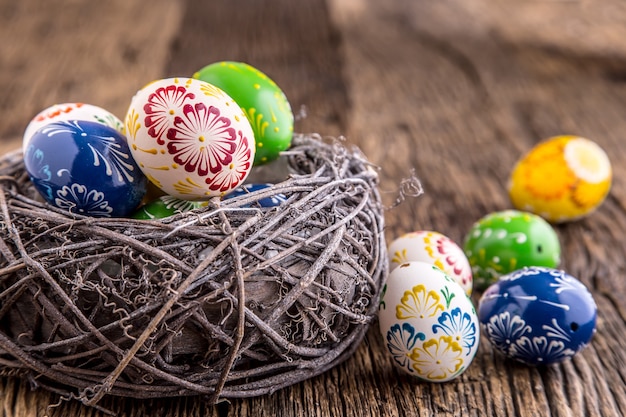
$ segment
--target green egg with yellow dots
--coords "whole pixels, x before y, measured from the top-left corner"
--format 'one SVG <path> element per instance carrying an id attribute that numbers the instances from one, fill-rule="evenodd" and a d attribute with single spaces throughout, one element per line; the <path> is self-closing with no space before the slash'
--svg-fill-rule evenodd
<path id="1" fill-rule="evenodd" d="M 262 72 L 247 63 L 228 61 L 221 61 L 206 66 L 194 74 L 193 78 L 210 83 L 226 92 L 244 111 L 252 127 L 255 136 L 256 150 L 254 161 L 255 165 L 265 164 L 278 158 L 279 154 L 290 147 L 293 135 L 294 116 L 289 103 L 285 95 L 275 82 Z"/>
<path id="2" fill-rule="evenodd" d="M 477 289 L 482 290 L 498 280 L 501 276 L 525 267 L 538 266 L 556 268 L 560 262 L 561 248 L 557 233 L 547 221 L 537 215 L 527 212 L 515 210 L 506 210 L 488 214 L 476 222 L 465 237 L 463 248 L 472 269 L 474 285 Z"/>

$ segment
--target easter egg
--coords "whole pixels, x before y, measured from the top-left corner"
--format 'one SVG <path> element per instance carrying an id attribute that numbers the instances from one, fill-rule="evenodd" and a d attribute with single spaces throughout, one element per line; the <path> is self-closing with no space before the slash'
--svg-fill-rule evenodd
<path id="1" fill-rule="evenodd" d="M 39 112 L 29 123 L 25 130 L 23 137 L 23 150 L 26 151 L 29 142 L 36 131 L 49 123 L 57 121 L 80 120 L 96 122 L 106 125 L 115 129 L 124 134 L 124 126 L 121 120 L 107 110 L 93 105 L 82 103 L 63 103 L 53 105 Z"/>
<path id="2" fill-rule="evenodd" d="M 609 192 L 612 179 L 612 169 L 608 156 L 601 147 L 591 140 L 574 136 L 557 136 L 538 144 L 522 157 L 513 170 L 509 180 L 508 189 L 510 198 L 515 208 L 535 213 L 554 223 L 576 220 L 585 216 L 592 212 L 602 203 Z"/>
<path id="3" fill-rule="evenodd" d="M 446 236 L 440 233 L 432 231 L 417 231 L 405 234 L 394 240 L 389 246 L 388 250 L 390 265 L 392 269 L 409 261 L 421 261 L 433 264 L 438 267 L 457 282 L 463 288 L 467 295 L 471 295 L 473 278 L 470 265 L 462 249 L 452 240 Z"/>
<path id="4" fill-rule="evenodd" d="M 289 148 L 293 134 L 294 117 L 289 103 L 285 95 L 275 82 L 259 70 L 245 63 L 228 61 L 222 61 L 206 66 L 192 76 L 222 89 L 228 94 L 242 107 L 253 129 L 256 143 L 255 165 L 263 164 L 278 158 L 280 152 Z"/>
<path id="5" fill-rule="evenodd" d="M 570 358 L 589 344 L 596 328 L 597 308 L 592 296 L 585 286 L 577 279 L 563 271 L 542 267 L 527 267 L 506 275 L 487 289 L 479 301 L 478 316 L 485 336 L 496 349 L 509 357 L 531 365 L 552 364 Z"/>
<path id="6" fill-rule="evenodd" d="M 245 196 L 251 197 L 254 201 L 248 204 L 245 204 L 244 207 L 253 207 L 266 208 L 278 206 L 287 200 L 285 194 L 272 192 L 269 195 L 265 196 L 258 191 L 264 190 L 269 191 L 273 184 L 245 184 L 225 196 L 224 199 L 231 199 L 236 197 Z M 254 193 L 257 194 L 250 195 Z"/>
<path id="7" fill-rule="evenodd" d="M 158 198 L 139 208 L 132 216 L 134 219 L 156 219 L 165 218 L 170 216 L 202 207 L 207 205 L 207 202 L 197 201 L 191 201 L 178 199 L 169 195 L 165 195 Z"/>
<path id="8" fill-rule="evenodd" d="M 463 248 L 472 268 L 475 287 L 483 289 L 497 280 L 500 276 L 521 268 L 525 266 L 537 266 L 556 267 L 560 262 L 561 249 L 559 240 L 555 231 L 549 223 L 541 217 L 531 213 L 514 210 L 505 210 L 487 215 L 475 223 L 465 237 Z"/>
<path id="9" fill-rule="evenodd" d="M 418 261 L 412 261 L 400 265 L 390 273 L 383 290 L 379 310 L 379 328 L 384 341 L 386 351 L 391 357 L 395 366 L 408 374 L 424 380 L 435 382 L 444 382 L 456 378 L 468 368 L 477 352 L 480 336 L 478 317 L 471 301 L 461 286 L 437 267 L 429 263 Z"/>
<path id="10" fill-rule="evenodd" d="M 125 119 L 128 141 L 133 157 L 150 181 L 167 194 L 186 200 L 206 200 L 216 196 L 221 196 L 236 188 L 245 180 L 252 166 L 255 148 L 252 128 L 238 104 L 222 90 L 205 82 L 188 78 L 170 78 L 156 81 L 139 90 L 132 100 Z"/>
<path id="11" fill-rule="evenodd" d="M 133 212 L 142 199 L 146 191 L 147 180 L 132 158 L 125 137 L 118 131 L 100 123 L 88 121 L 65 121 L 49 123 L 36 132 L 31 139 L 24 155 L 25 167 L 35 187 L 48 203 L 72 213 L 97 217 L 123 217 Z"/>

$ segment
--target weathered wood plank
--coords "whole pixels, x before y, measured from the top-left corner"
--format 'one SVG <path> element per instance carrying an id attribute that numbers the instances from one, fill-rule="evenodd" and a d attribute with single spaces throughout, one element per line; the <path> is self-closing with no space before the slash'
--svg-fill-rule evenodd
<path id="1" fill-rule="evenodd" d="M 0 110 L 3 116 L 0 126 L 0 151 L 4 152 L 18 145 L 26 125 L 37 112 L 55 103 L 72 102 L 83 102 L 100 106 L 123 118 L 133 94 L 149 80 L 160 77 L 168 56 L 170 43 L 180 24 L 182 6 L 180 2 L 159 0 L 151 3 L 150 7 L 137 2 L 114 0 L 94 6 L 91 2 L 75 1 L 53 2 L 23 1 L 18 2 L 0 1 L 0 32 L 3 36 L 0 45 L 0 88 L 3 92 L 0 98 Z"/>
<path id="2" fill-rule="evenodd" d="M 388 212 L 388 238 L 416 228 L 436 229 L 460 241 L 473 221 L 490 211 L 510 208 L 505 186 L 511 168 L 521 153 L 548 136 L 572 132 L 594 139 L 609 152 L 615 168 L 615 182 L 610 197 L 598 212 L 581 222 L 556 227 L 564 249 L 563 267 L 593 289 L 599 308 L 598 332 L 591 347 L 572 361 L 546 369 L 534 369 L 504 361 L 484 342 L 475 363 L 459 380 L 443 387 L 421 386 L 419 391 L 428 393 L 429 402 L 419 404 L 423 414 L 532 415 L 623 415 L 625 396 L 623 367 L 625 352 L 619 341 L 624 329 L 624 267 L 622 233 L 624 229 L 623 175 L 624 84 L 618 74 L 625 72 L 623 45 L 617 40 L 624 30 L 623 14 L 609 18 L 581 2 L 525 2 L 486 1 L 418 2 L 332 1 L 333 10 L 344 38 L 346 61 L 344 73 L 350 84 L 352 109 L 346 136 L 360 145 L 373 161 L 382 166 L 383 188 L 392 189 L 404 173 L 414 166 L 426 190 L 424 197 Z M 583 41 L 552 23 L 557 18 L 566 25 L 580 23 L 612 36 Z M 618 2 L 604 2 L 598 9 L 624 9 Z M 463 384 L 477 394 L 466 403 Z M 377 338 L 371 339 L 371 350 L 382 349 Z M 399 389 L 408 398 L 412 392 L 403 385 Z"/>
<path id="3" fill-rule="evenodd" d="M 22 129 L 36 111 L 55 102 L 78 100 L 97 104 L 123 116 L 130 96 L 139 86 L 156 77 L 189 75 L 207 63 L 224 59 L 246 61 L 262 69 L 282 86 L 297 114 L 305 106 L 307 116 L 299 119 L 295 129 L 330 136 L 345 135 L 349 144 L 357 144 L 381 170 L 382 188 L 389 206 L 393 205 L 400 182 L 414 167 L 426 190 L 422 197 L 408 200 L 387 212 L 387 239 L 413 229 L 434 229 L 460 241 L 472 222 L 488 212 L 510 207 L 505 187 L 509 171 L 521 153 L 546 136 L 571 132 L 594 139 L 610 153 L 616 179 L 609 197 L 599 211 L 583 221 L 556 227 L 563 245 L 563 266 L 592 289 L 599 308 L 598 332 L 590 347 L 571 361 L 549 368 L 531 368 L 505 360 L 484 339 L 472 367 L 458 379 L 444 385 L 419 383 L 394 370 L 375 327 L 351 359 L 329 372 L 271 395 L 208 406 L 201 398 L 143 401 L 107 398 L 100 404 L 122 416 L 157 415 L 194 416 L 320 416 L 343 415 L 378 416 L 536 416 L 618 416 L 626 414 L 626 353 L 622 341 L 626 331 L 624 233 L 626 229 L 626 149 L 622 132 L 626 131 L 626 7 L 618 0 L 554 2 L 494 0 L 407 1 L 335 0 L 257 2 L 253 0 L 151 2 L 149 9 L 133 2 L 113 1 L 95 9 L 91 2 L 67 1 L 63 5 L 27 0 L 20 2 L 0 1 L 0 110 L 0 152 L 20 146 Z M 43 415 L 57 397 L 44 391 L 31 391 L 27 382 L 0 378 L 0 411 L 7 417 Z M 49 410 L 52 416 L 104 416 L 101 412 L 71 401 Z"/>

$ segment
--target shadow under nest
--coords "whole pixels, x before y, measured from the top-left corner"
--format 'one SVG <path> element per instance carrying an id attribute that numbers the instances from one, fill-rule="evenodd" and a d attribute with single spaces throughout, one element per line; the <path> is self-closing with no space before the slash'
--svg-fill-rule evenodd
<path id="1" fill-rule="evenodd" d="M 73 216 L 40 202 L 24 168 L 20 151 L 0 158 L 0 375 L 18 375 L 34 384 L 93 406 L 105 395 L 141 398 L 205 395 L 213 404 L 221 398 L 249 397 L 266 394 L 327 371 L 354 353 L 376 313 L 382 283 L 388 267 L 383 232 L 383 210 L 377 188 L 379 176 L 357 148 L 349 149 L 337 143 L 326 143 L 312 135 L 295 135 L 293 145 L 284 155 L 290 176 L 272 187 L 227 200 L 212 199 L 207 207 L 160 220 L 108 219 Z M 282 193 L 288 200 L 278 207 L 259 209 L 253 202 Z"/>

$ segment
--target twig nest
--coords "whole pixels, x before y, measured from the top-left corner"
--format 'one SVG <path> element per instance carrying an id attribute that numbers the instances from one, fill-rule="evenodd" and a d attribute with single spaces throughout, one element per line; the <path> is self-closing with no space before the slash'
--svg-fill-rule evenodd
<path id="1" fill-rule="evenodd" d="M 0 210 L 2 215 L 0 253 L 0 373 L 24 376 L 36 384 L 94 405 L 105 395 L 144 398 L 206 394 L 213 403 L 222 397 L 249 397 L 268 393 L 322 373 L 352 355 L 376 314 L 382 280 L 388 269 L 383 232 L 383 210 L 377 188 L 378 175 L 358 150 L 324 142 L 310 135 L 295 135 L 292 147 L 283 154 L 290 172 L 289 178 L 268 188 L 223 201 L 216 197 L 205 207 L 159 220 L 76 217 L 39 201 L 24 169 L 21 153 L 8 154 L 0 160 Z M 263 210 L 250 203 L 281 193 L 287 200 L 279 206 Z"/>

